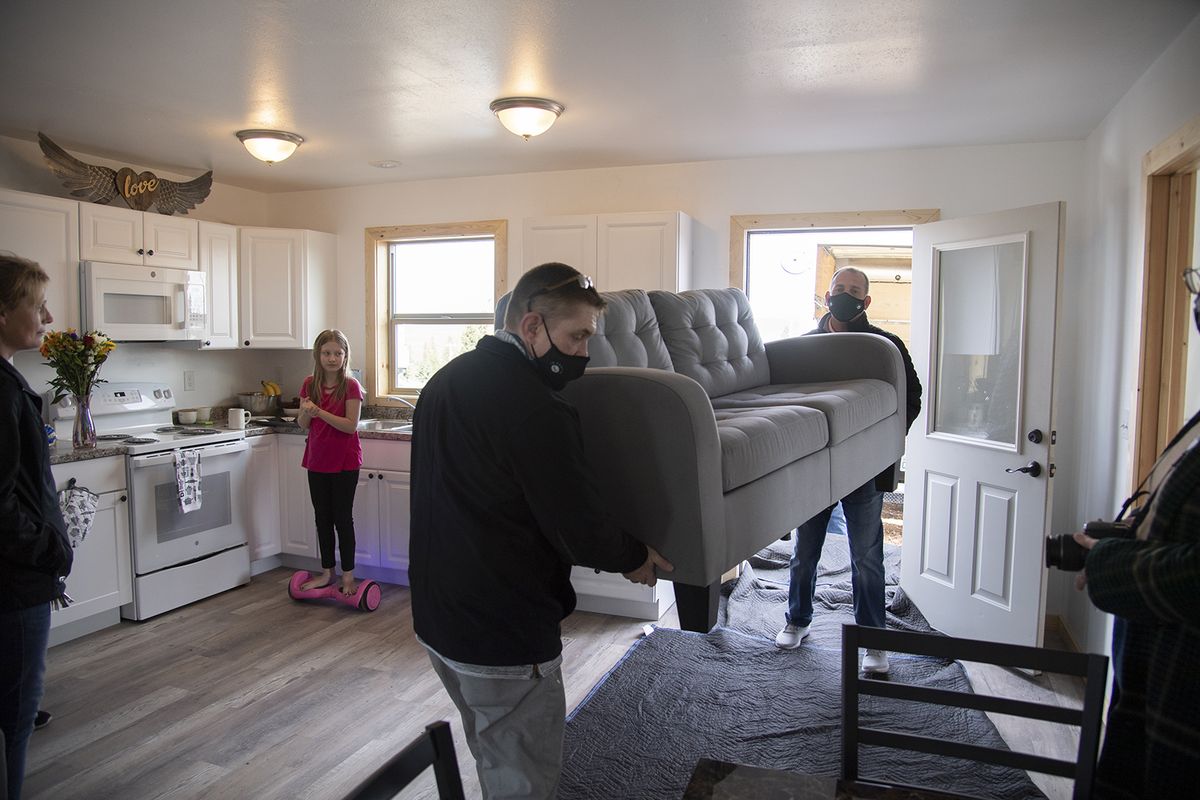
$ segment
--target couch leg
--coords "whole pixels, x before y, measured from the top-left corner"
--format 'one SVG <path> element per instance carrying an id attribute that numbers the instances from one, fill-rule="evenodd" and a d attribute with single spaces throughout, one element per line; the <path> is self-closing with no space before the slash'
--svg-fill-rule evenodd
<path id="1" fill-rule="evenodd" d="M 719 602 L 720 581 L 716 581 L 708 585 L 699 587 L 676 582 L 674 588 L 679 621 L 681 630 L 706 633 L 715 627 Z"/>

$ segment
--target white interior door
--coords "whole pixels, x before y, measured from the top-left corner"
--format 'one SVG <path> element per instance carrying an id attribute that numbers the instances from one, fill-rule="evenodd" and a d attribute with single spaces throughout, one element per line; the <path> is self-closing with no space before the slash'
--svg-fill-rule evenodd
<path id="1" fill-rule="evenodd" d="M 908 436 L 901 585 L 935 628 L 950 635 L 1029 645 L 1042 644 L 1046 586 L 1043 549 L 1050 518 L 1053 428 L 1053 364 L 1057 289 L 1061 251 L 1062 203 L 1053 203 L 976 217 L 942 221 L 914 227 L 912 358 L 924 381 L 923 414 Z"/>

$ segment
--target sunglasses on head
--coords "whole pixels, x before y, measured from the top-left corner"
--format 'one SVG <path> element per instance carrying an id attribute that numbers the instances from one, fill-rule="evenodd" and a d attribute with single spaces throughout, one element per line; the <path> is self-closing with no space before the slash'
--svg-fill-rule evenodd
<path id="1" fill-rule="evenodd" d="M 541 295 L 550 293 L 574 283 L 578 285 L 580 289 L 585 290 L 593 289 L 592 277 L 579 273 L 566 279 L 554 284 L 544 287 L 538 289 L 529 295 L 527 302 L 527 312 L 532 312 L 532 303 L 535 298 Z"/>

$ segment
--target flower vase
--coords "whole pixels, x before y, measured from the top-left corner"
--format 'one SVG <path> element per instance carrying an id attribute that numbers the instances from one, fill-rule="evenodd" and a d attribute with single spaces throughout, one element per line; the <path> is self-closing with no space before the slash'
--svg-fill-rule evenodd
<path id="1" fill-rule="evenodd" d="M 77 449 L 95 447 L 97 443 L 97 434 L 90 407 L 90 394 L 88 395 L 78 395 L 74 396 L 76 411 L 74 422 L 72 439 L 73 447 Z"/>

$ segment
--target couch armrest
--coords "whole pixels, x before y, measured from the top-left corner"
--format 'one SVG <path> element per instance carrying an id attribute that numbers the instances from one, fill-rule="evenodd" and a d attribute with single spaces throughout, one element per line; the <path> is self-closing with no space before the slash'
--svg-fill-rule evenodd
<path id="1" fill-rule="evenodd" d="M 726 548 L 721 472 L 721 450 L 712 406 L 701 385 L 685 375 L 650 368 L 612 367 L 591 369 L 564 390 L 564 395 L 579 411 L 588 463 L 593 469 L 599 492 L 617 521 L 634 536 L 659 551 L 674 565 L 675 571 L 661 577 L 701 586 L 719 577 Z"/>

